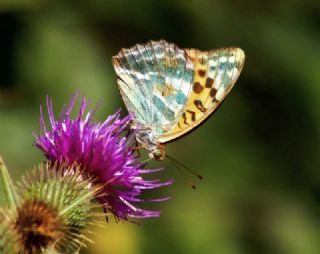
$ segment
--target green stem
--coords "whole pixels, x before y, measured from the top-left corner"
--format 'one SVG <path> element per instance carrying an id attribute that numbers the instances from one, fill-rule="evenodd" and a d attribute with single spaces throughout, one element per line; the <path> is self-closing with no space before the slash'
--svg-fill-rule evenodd
<path id="1" fill-rule="evenodd" d="M 12 180 L 6 167 L 1 157 L 0 158 L 0 171 L 2 179 L 4 186 L 5 193 L 9 208 L 13 210 L 16 210 L 17 204 L 17 196 Z"/>

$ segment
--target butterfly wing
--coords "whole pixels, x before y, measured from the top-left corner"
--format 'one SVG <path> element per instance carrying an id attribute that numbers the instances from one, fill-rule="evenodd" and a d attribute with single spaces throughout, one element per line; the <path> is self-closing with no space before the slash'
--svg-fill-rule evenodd
<path id="1" fill-rule="evenodd" d="M 171 129 L 171 130 L 158 137 L 158 141 L 161 143 L 169 142 L 180 137 L 195 128 L 211 115 L 216 110 L 233 87 L 242 69 L 245 58 L 244 52 L 239 48 L 223 48 L 221 49 L 202 52 L 195 49 L 186 49 L 186 53 L 195 66 L 194 71 L 193 90 L 189 97 L 185 108 L 184 108 L 180 118 Z"/>
<path id="2" fill-rule="evenodd" d="M 188 99 L 192 91 L 192 85 L 194 69 L 194 65 L 184 50 L 180 49 L 174 44 L 162 40 L 160 41 L 151 41 L 145 44 L 138 44 L 131 48 L 127 49 L 122 49 L 117 55 L 113 57 L 113 63 L 118 79 L 118 85 L 125 104 L 129 112 L 134 114 L 134 124 L 152 129 L 155 135 L 161 135 L 171 129 L 180 117 Z"/>

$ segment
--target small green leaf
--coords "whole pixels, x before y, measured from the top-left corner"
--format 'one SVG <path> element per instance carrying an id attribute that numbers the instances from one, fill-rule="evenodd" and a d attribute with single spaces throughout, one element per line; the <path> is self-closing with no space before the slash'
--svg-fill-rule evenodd
<path id="1" fill-rule="evenodd" d="M 18 199 L 18 195 L 17 197 L 16 191 L 9 173 L 1 157 L 0 158 L 0 168 L 1 176 L 5 192 L 5 194 L 7 201 L 9 209 L 16 210 Z"/>

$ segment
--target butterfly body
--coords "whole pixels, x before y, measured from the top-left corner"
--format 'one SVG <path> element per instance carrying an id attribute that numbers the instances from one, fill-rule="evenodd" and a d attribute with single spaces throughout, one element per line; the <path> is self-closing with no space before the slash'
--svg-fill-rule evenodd
<path id="1" fill-rule="evenodd" d="M 136 139 L 143 147 L 149 151 L 149 155 L 150 159 L 159 160 L 164 160 L 165 158 L 165 152 L 164 145 L 160 143 L 154 135 L 152 129 L 144 129 L 138 128 L 138 130 L 136 133 Z"/>
<path id="2" fill-rule="evenodd" d="M 113 59 L 113 63 L 118 79 L 119 89 L 128 111 L 134 115 L 132 128 L 136 130 L 136 138 L 139 143 L 150 152 L 150 157 L 157 160 L 165 159 L 164 144 L 180 137 L 196 127 L 215 111 L 233 86 L 241 71 L 244 61 L 244 52 L 238 48 L 226 48 L 204 52 L 194 49 L 180 49 L 174 44 L 161 40 L 159 41 L 150 41 L 145 44 L 138 44 L 131 48 L 121 50 Z"/>

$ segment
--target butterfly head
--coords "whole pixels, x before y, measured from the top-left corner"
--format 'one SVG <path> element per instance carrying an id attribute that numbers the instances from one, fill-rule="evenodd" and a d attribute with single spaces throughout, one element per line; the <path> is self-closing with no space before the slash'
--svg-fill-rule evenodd
<path id="1" fill-rule="evenodd" d="M 163 145 L 159 145 L 153 149 L 149 154 L 149 158 L 153 160 L 157 160 L 160 161 L 165 159 L 165 150 Z"/>

